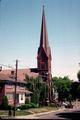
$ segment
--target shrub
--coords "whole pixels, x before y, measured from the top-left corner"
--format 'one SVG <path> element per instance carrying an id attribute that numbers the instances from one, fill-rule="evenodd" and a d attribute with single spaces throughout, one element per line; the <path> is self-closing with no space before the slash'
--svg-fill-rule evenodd
<path id="1" fill-rule="evenodd" d="M 1 106 L 1 108 L 6 109 L 8 109 L 8 100 L 7 96 L 3 96 Z"/>
<path id="2" fill-rule="evenodd" d="M 27 98 L 26 97 L 25 104 L 28 104 L 29 103 L 29 99 Z"/>
<path id="3" fill-rule="evenodd" d="M 26 105 L 21 105 L 19 108 L 22 110 L 26 109 Z"/>
<path id="4" fill-rule="evenodd" d="M 29 104 L 31 104 L 31 108 L 37 108 L 39 106 L 37 104 L 31 103 Z"/>
<path id="5" fill-rule="evenodd" d="M 1 104 L 0 106 L 0 110 L 11 110 L 12 108 L 10 105 L 6 106 L 6 107 Z"/>
<path id="6" fill-rule="evenodd" d="M 29 104 L 25 104 L 18 107 L 19 109 L 23 110 L 26 109 L 35 108 L 39 107 L 35 104 L 33 103 L 27 103 Z"/>
<path id="7" fill-rule="evenodd" d="M 53 107 L 58 107 L 60 106 L 56 103 L 52 103 L 48 106 Z"/>
<path id="8" fill-rule="evenodd" d="M 11 110 L 12 108 L 12 106 L 8 105 L 8 100 L 7 96 L 3 96 L 1 105 L 0 106 L 0 110 Z"/>

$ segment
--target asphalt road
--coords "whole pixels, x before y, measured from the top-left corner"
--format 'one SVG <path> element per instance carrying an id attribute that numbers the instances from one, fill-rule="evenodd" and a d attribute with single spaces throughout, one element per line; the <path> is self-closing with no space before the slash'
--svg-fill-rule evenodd
<path id="1" fill-rule="evenodd" d="M 47 119 L 60 120 L 80 120 L 80 109 L 67 109 L 65 110 L 64 110 L 60 112 L 61 111 L 57 112 L 54 112 L 43 115 L 37 116 L 38 119 Z"/>

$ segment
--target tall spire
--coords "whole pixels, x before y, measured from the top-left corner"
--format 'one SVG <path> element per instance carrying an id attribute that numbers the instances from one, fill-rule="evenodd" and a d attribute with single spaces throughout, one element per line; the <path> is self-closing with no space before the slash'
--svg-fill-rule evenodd
<path id="1" fill-rule="evenodd" d="M 52 61 L 51 56 L 51 51 L 48 40 L 48 37 L 46 25 L 45 13 L 44 6 L 43 7 L 42 19 L 41 30 L 40 41 L 40 45 L 38 49 L 37 63 L 37 67 L 39 72 L 39 74 L 42 78 L 45 83 L 46 81 L 46 83 L 48 86 L 48 97 L 50 102 L 51 100 L 51 59 Z"/>
<path id="2" fill-rule="evenodd" d="M 40 47 L 44 47 L 43 48 L 47 55 L 47 50 L 49 46 L 48 40 L 48 36 L 47 32 L 46 23 L 45 15 L 44 4 L 43 7 L 42 20 L 41 30 L 40 43 Z"/>

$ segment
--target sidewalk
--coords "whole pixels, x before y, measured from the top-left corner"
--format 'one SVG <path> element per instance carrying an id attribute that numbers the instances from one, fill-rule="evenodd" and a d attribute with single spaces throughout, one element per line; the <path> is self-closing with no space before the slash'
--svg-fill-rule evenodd
<path id="1" fill-rule="evenodd" d="M 57 110 L 52 110 L 48 112 L 39 113 L 35 113 L 30 115 L 22 116 L 17 116 L 14 118 L 19 119 L 38 119 L 41 115 L 45 115 L 53 112 L 59 112 L 67 109 L 63 108 L 61 108 Z"/>

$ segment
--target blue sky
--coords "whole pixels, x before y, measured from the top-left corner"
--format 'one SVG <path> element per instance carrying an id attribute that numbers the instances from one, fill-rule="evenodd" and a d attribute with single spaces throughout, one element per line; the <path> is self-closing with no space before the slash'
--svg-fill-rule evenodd
<path id="1" fill-rule="evenodd" d="M 43 3 L 45 6 L 45 11 L 47 27 L 49 43 L 51 48 L 52 54 L 52 75 L 55 76 L 63 76 L 67 75 L 72 79 L 73 79 L 77 80 L 76 75 L 78 71 L 80 68 L 78 64 L 80 61 L 80 0 L 1 0 L 0 5 L 0 64 L 10 65 L 15 66 L 15 60 L 19 58 L 19 68 L 37 67 L 37 60 L 36 58 L 40 40 L 41 23 L 42 15 L 42 9 Z"/>

